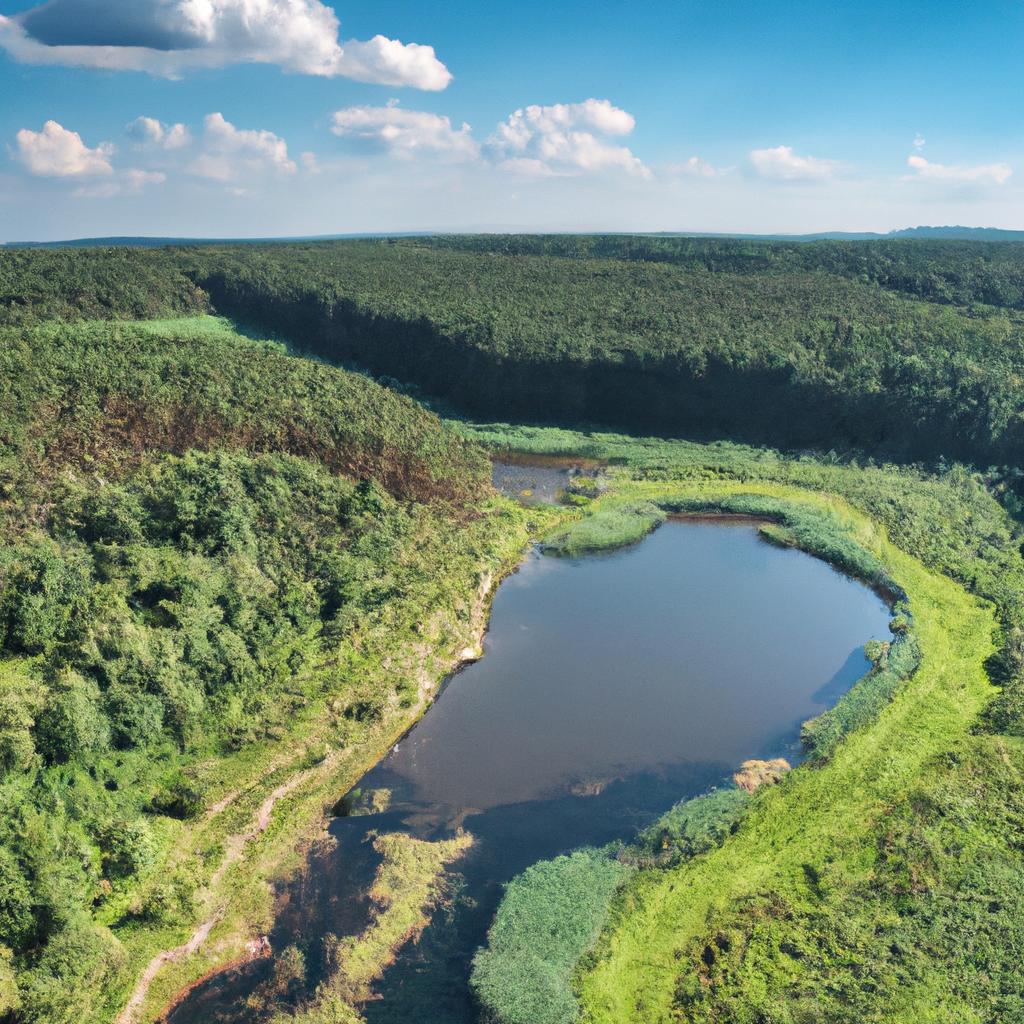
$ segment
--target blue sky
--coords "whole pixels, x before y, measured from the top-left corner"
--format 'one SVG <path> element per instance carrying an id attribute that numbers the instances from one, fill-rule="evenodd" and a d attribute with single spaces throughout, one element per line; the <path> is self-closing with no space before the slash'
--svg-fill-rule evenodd
<path id="1" fill-rule="evenodd" d="M 1024 143 L 1020 129 L 1024 2 L 780 3 L 735 0 L 560 3 L 327 3 L 317 0 L 0 0 L 0 240 L 106 234 L 257 235 L 414 230 L 666 230 L 745 231 L 881 230 L 921 223 L 964 223 L 1024 228 Z"/>

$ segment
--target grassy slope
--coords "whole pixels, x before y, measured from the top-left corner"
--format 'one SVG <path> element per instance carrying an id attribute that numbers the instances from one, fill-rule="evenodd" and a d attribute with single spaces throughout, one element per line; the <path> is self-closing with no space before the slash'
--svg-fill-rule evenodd
<path id="1" fill-rule="evenodd" d="M 825 856 L 839 858 L 851 874 L 870 872 L 874 857 L 876 826 L 890 803 L 905 793 L 929 760 L 961 738 L 993 692 L 982 665 L 993 649 L 991 637 L 996 624 L 992 611 L 952 582 L 936 576 L 888 542 L 877 527 L 836 500 L 776 485 L 745 484 L 697 489 L 709 495 L 739 491 L 763 493 L 838 510 L 854 528 L 859 540 L 882 559 L 908 592 L 924 655 L 922 667 L 873 727 L 850 736 L 825 768 L 797 771 L 759 801 L 738 834 L 720 849 L 675 870 L 642 874 L 628 889 L 595 968 L 582 979 L 581 991 L 589 1020 L 614 1022 L 641 1021 L 645 1024 L 673 1020 L 673 1004 L 680 968 L 677 952 L 705 933 L 710 912 L 771 886 L 800 902 L 809 888 L 804 864 L 822 870 Z M 640 490 L 648 497 L 678 493 L 650 484 Z"/>

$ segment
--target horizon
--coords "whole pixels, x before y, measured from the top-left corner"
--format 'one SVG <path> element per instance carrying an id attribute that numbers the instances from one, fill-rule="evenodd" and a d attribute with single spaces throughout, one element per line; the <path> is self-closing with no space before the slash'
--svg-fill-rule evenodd
<path id="1" fill-rule="evenodd" d="M 150 235 L 109 235 L 69 238 L 0 240 L 0 248 L 63 247 L 87 247 L 91 245 L 112 245 L 130 247 L 141 243 L 153 247 L 229 244 L 276 244 L 449 237 L 509 237 L 520 236 L 609 237 L 621 236 L 795 242 L 832 241 L 916 240 L 927 239 L 950 241 L 997 241 L 1024 242 L 1024 229 L 961 225 L 919 225 L 878 232 L 821 231 L 802 234 L 665 230 L 661 231 L 636 231 L 476 230 L 448 231 L 442 230 L 374 231 L 309 235 L 172 236 Z"/>
<path id="2" fill-rule="evenodd" d="M 717 6 L 659 0 L 643 7 L 521 4 L 480 8 L 461 0 L 429 12 L 402 0 L 372 5 L 300 0 L 211 0 L 202 10 L 178 0 L 139 0 L 130 11 L 111 0 L 0 0 L 0 88 L 10 100 L 0 112 L 0 234 L 11 240 L 53 241 L 97 237 L 257 238 L 440 233 L 660 233 L 710 235 L 886 234 L 912 224 L 988 224 L 1007 231 L 1024 222 L 1024 192 L 1018 176 L 1024 145 L 1011 130 L 1022 76 L 1014 42 L 1024 34 L 1024 8 L 1007 0 L 971 9 L 922 3 L 826 10 L 808 0 L 768 7 L 744 0 Z"/>

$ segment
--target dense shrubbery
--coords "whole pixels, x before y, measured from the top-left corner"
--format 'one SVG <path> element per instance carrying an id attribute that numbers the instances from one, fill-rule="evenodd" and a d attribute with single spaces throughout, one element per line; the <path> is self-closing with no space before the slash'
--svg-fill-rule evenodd
<path id="1" fill-rule="evenodd" d="M 163 871 L 172 820 L 196 818 L 206 805 L 195 767 L 285 732 L 304 707 L 329 695 L 339 744 L 371 727 L 389 710 L 417 700 L 415 680 L 392 678 L 390 690 L 365 669 L 374 662 L 360 649 L 360 636 L 405 635 L 444 605 L 448 576 L 479 560 L 476 498 L 487 492 L 488 464 L 483 453 L 412 402 L 358 375 L 290 356 L 276 345 L 249 341 L 207 319 L 160 323 L 64 323 L 0 327 L 0 1006 L 20 1002 L 19 1021 L 51 1024 L 92 1019 L 124 984 L 125 951 L 114 938 L 147 925 L 184 922 L 194 913 L 192 868 Z"/>

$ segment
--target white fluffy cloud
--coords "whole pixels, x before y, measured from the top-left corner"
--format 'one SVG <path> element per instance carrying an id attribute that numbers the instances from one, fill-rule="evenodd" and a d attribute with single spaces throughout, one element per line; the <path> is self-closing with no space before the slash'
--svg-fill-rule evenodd
<path id="1" fill-rule="evenodd" d="M 295 174 L 297 166 L 289 157 L 286 142 L 271 131 L 239 129 L 225 119 L 221 113 L 215 111 L 205 118 L 200 153 L 188 168 L 193 175 L 225 183 L 264 175 L 269 172 L 286 175 Z"/>
<path id="2" fill-rule="evenodd" d="M 489 146 L 504 168 L 531 176 L 563 175 L 614 169 L 645 177 L 650 177 L 650 171 L 628 148 L 609 142 L 606 137 L 628 135 L 636 125 L 632 115 L 604 100 L 591 99 L 583 102 L 545 106 L 533 105 L 517 110 L 501 123 L 488 141 Z"/>
<path id="3" fill-rule="evenodd" d="M 356 106 L 336 111 L 333 115 L 331 130 L 335 135 L 370 140 L 382 145 L 391 155 L 406 159 L 422 154 L 427 154 L 460 160 L 477 158 L 480 146 L 472 136 L 470 126 L 464 123 L 456 130 L 448 117 L 427 112 L 401 109 L 393 102 L 384 107 Z"/>
<path id="4" fill-rule="evenodd" d="M 32 175 L 52 177 L 83 177 L 113 174 L 113 169 L 110 160 L 113 153 L 113 145 L 104 142 L 95 148 L 87 147 L 78 133 L 67 129 L 54 120 L 48 120 L 39 133 L 25 128 L 18 132 L 16 138 L 18 158 Z"/>
<path id="5" fill-rule="evenodd" d="M 139 145 L 157 147 L 169 150 L 182 149 L 191 143 L 191 135 L 187 127 L 182 123 L 168 124 L 147 116 L 140 116 L 126 126 L 126 133 Z"/>
<path id="6" fill-rule="evenodd" d="M 984 165 L 967 166 L 945 165 L 931 162 L 919 155 L 910 155 L 907 160 L 908 166 L 915 172 L 907 177 L 913 180 L 924 180 L 945 183 L 985 185 L 1004 185 L 1013 172 L 1009 164 L 1002 162 Z"/>
<path id="7" fill-rule="evenodd" d="M 838 162 L 814 157 L 797 155 L 790 146 L 778 146 L 773 148 L 757 149 L 750 152 L 749 159 L 752 167 L 759 176 L 770 179 L 790 181 L 805 181 L 826 180 L 834 176 L 839 168 Z"/>
<path id="8" fill-rule="evenodd" d="M 137 70 L 174 78 L 189 69 L 219 67 L 236 63 L 264 63 L 280 65 L 285 71 L 324 76 L 343 76 L 366 82 L 438 90 L 446 88 L 452 76 L 430 46 L 394 40 L 378 35 L 367 41 L 339 39 L 339 21 L 332 7 L 317 0 L 71 0 L 49 0 L 17 15 L 0 16 L 0 44 L 15 60 L 38 64 L 55 64 L 117 70 Z"/>

